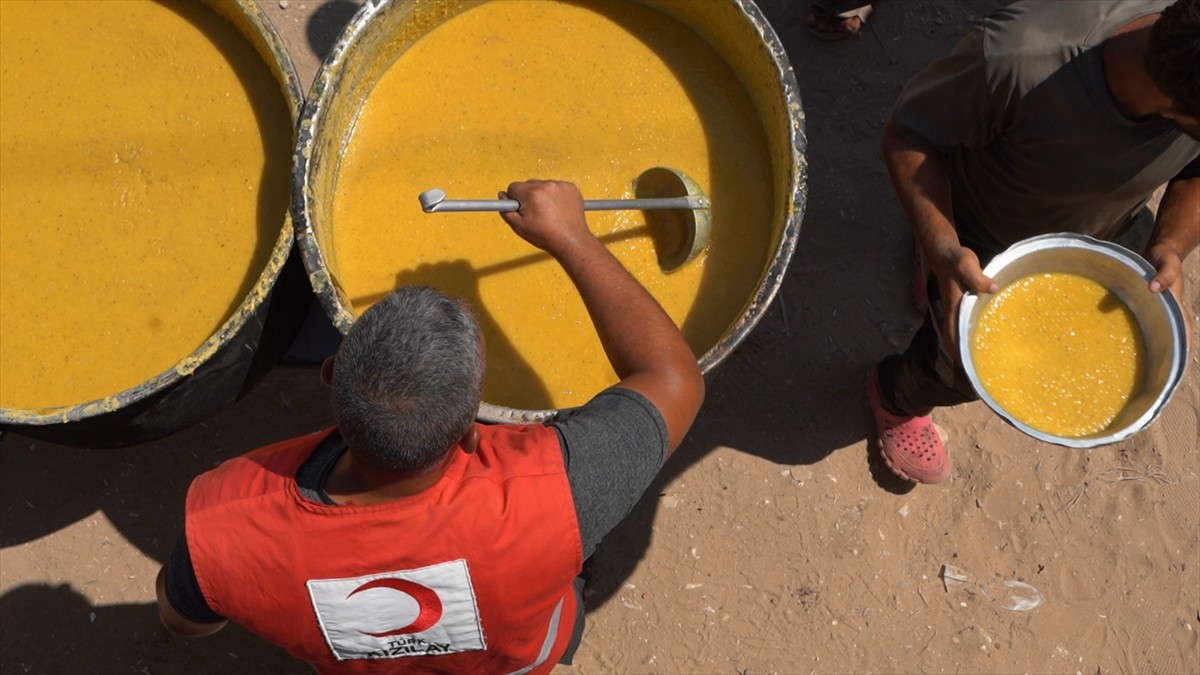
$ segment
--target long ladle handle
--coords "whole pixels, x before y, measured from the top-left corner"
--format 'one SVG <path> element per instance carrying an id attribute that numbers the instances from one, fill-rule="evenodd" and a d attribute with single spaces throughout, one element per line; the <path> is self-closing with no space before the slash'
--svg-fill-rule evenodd
<path id="1" fill-rule="evenodd" d="M 517 201 L 509 199 L 483 200 L 454 200 L 446 199 L 446 193 L 440 189 L 432 189 L 421 193 L 418 198 L 425 213 L 450 212 L 510 212 L 519 210 L 521 204 Z M 709 209 L 712 203 L 704 196 L 686 196 L 671 198 L 623 199 L 607 200 L 584 200 L 584 209 L 589 211 L 602 210 L 650 210 L 673 209 Z"/>

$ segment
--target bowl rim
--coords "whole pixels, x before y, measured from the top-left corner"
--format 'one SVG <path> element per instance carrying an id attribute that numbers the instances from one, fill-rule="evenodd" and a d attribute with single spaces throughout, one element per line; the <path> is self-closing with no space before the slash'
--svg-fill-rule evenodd
<path id="1" fill-rule="evenodd" d="M 1012 425 L 1026 434 L 1043 441 L 1067 447 L 1087 449 L 1122 441 L 1145 429 L 1162 411 L 1182 380 L 1186 371 L 1187 327 L 1181 304 L 1171 291 L 1165 290 L 1156 295 L 1170 325 L 1175 345 L 1171 355 L 1170 377 L 1147 411 L 1131 423 L 1120 428 L 1082 437 L 1069 437 L 1050 434 L 1031 427 L 1007 411 L 989 395 L 977 376 L 970 348 L 971 324 L 970 319 L 976 304 L 987 302 L 994 294 L 969 291 L 964 294 L 956 320 L 959 361 L 973 388 L 986 405 Z M 1155 268 L 1140 255 L 1118 244 L 1075 233 L 1052 233 L 1021 240 L 994 257 L 982 270 L 990 278 L 1016 260 L 1034 251 L 1056 248 L 1083 250 L 1108 258 L 1130 269 L 1148 283 L 1157 273 Z"/>
<path id="2" fill-rule="evenodd" d="M 240 300 L 233 312 L 197 347 L 166 370 L 128 388 L 95 399 L 66 404 L 35 407 L 0 407 L 0 425 L 23 426 L 46 426 L 72 423 L 99 417 L 124 409 L 171 390 L 213 361 L 222 350 L 227 348 L 268 301 L 294 246 L 295 239 L 290 202 L 280 215 L 279 229 L 269 256 L 258 273 L 255 282 Z M 277 80 L 293 125 L 292 138 L 296 138 L 294 127 L 300 116 L 304 96 L 296 67 L 278 30 L 254 0 L 200 0 L 200 4 L 226 21 L 254 47 L 255 38 L 263 41 L 265 51 L 257 49 L 258 55 Z M 253 36 L 242 32 L 243 27 L 230 18 L 235 14 L 240 15 L 258 34 Z"/>

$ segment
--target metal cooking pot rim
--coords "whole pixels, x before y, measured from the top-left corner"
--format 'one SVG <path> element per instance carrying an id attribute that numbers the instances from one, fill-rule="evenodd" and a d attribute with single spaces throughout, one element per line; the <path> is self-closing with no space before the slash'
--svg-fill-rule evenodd
<path id="1" fill-rule="evenodd" d="M 1146 411 L 1135 420 L 1121 428 L 1082 437 L 1067 437 L 1054 435 L 1032 428 L 1003 409 L 984 389 L 975 371 L 970 348 L 974 318 L 992 295 L 969 292 L 963 296 L 957 321 L 960 361 L 972 385 L 986 405 L 1019 430 L 1039 440 L 1067 447 L 1088 449 L 1125 440 L 1152 423 L 1164 409 L 1183 378 L 1187 365 L 1186 353 L 1187 328 L 1180 302 L 1169 291 L 1157 294 L 1158 304 L 1170 325 L 1173 347 L 1170 357 L 1170 374 Z M 1082 251 L 1114 261 L 1147 283 L 1156 273 L 1155 268 L 1141 256 L 1117 244 L 1076 233 L 1051 233 L 1020 241 L 994 257 L 984 269 L 984 274 L 994 278 L 1009 266 L 1030 254 L 1057 249 Z"/>

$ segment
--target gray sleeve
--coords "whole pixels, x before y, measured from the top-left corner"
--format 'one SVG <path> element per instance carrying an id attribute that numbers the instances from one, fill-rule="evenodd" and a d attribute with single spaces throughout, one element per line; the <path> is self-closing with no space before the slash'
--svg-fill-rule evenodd
<path id="1" fill-rule="evenodd" d="M 930 146 L 946 154 L 956 145 L 979 147 L 986 145 L 994 136 L 1001 122 L 997 115 L 997 98 L 1007 98 L 1005 93 L 992 91 L 987 73 L 988 64 L 983 51 L 983 28 L 975 28 L 966 35 L 950 53 L 934 62 L 915 76 L 906 84 L 893 108 L 891 116 L 897 132 L 910 143 Z"/>
<path id="2" fill-rule="evenodd" d="M 562 445 L 580 529 L 585 558 L 590 557 L 602 538 L 627 516 L 657 474 L 667 457 L 668 439 L 666 425 L 659 411 L 642 394 L 616 386 L 602 392 L 582 407 L 562 411 L 548 424 L 557 430 Z"/>

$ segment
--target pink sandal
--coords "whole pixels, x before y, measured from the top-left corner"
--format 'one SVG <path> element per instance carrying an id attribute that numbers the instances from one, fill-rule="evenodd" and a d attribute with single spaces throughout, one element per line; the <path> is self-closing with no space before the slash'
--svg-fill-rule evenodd
<path id="1" fill-rule="evenodd" d="M 931 417 L 903 416 L 892 414 L 883 407 L 876 366 L 870 373 L 867 384 L 868 398 L 875 418 L 879 446 L 886 465 L 899 477 L 916 483 L 937 483 L 949 478 L 951 471 L 951 462 Z"/>

